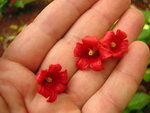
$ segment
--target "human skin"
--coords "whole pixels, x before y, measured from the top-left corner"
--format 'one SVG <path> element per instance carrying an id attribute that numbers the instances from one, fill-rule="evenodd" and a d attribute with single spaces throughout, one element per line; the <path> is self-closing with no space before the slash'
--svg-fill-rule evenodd
<path id="1" fill-rule="evenodd" d="M 149 48 L 142 42 L 136 41 L 137 38 L 141 31 L 144 24 L 144 16 L 140 11 L 134 8 L 129 8 L 130 0 L 106 0 L 55 0 L 45 8 L 29 26 L 21 33 L 17 37 L 11 44 L 0 59 L 0 113 L 121 113 L 125 108 L 135 93 L 142 78 L 150 55 Z M 73 50 L 75 46 L 76 42 L 80 41 L 85 36 L 97 36 L 100 40 L 104 35 L 105 33 L 113 24 L 118 18 L 119 20 L 113 30 L 115 31 L 118 29 L 125 31 L 128 36 L 129 44 L 129 52 L 120 60 L 111 59 L 103 62 L 105 67 L 105 70 L 97 72 L 90 70 L 82 71 L 77 69 L 76 64 L 76 59 L 73 54 Z M 35 79 L 36 77 L 36 73 L 41 69 L 46 69 L 51 64 L 61 64 L 63 68 L 68 70 L 69 79 L 68 88 L 66 92 L 58 96 L 57 100 L 53 103 L 48 103 L 44 97 L 37 93 L 38 86 Z"/>

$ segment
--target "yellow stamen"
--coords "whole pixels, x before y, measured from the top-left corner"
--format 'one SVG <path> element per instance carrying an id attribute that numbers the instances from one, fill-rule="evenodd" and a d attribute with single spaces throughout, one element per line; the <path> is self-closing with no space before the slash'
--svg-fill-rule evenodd
<path id="1" fill-rule="evenodd" d="M 45 80 L 47 80 L 47 82 L 51 83 L 53 81 L 52 78 L 49 77 Z"/>
<path id="2" fill-rule="evenodd" d="M 89 49 L 88 55 L 91 56 L 93 56 L 95 53 L 95 51 L 91 49 Z"/>
<path id="3" fill-rule="evenodd" d="M 116 47 L 118 45 L 114 42 L 112 42 L 111 45 L 111 47 Z"/>

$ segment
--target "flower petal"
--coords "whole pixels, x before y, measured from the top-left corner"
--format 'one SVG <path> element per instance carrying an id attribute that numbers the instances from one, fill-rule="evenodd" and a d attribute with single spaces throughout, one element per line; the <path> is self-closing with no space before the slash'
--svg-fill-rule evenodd
<path id="1" fill-rule="evenodd" d="M 123 52 L 127 52 L 128 50 L 128 40 L 125 40 L 121 43 L 120 48 L 122 51 Z"/>
<path id="2" fill-rule="evenodd" d="M 124 32 L 118 29 L 116 33 L 116 38 L 119 40 L 125 40 L 123 39 L 127 38 L 127 34 Z"/>
<path id="3" fill-rule="evenodd" d="M 77 62 L 77 64 L 76 64 L 79 69 L 84 70 L 88 67 L 88 61 L 84 58 L 80 58 Z"/>
<path id="4" fill-rule="evenodd" d="M 95 36 L 87 36 L 82 39 L 83 44 L 89 45 L 90 46 L 94 46 L 94 47 L 98 45 L 98 41 L 99 42 L 97 37 Z"/>
<path id="5" fill-rule="evenodd" d="M 53 92 L 51 92 L 47 100 L 47 102 L 49 102 L 53 103 L 57 98 L 57 93 Z"/>
<path id="6" fill-rule="evenodd" d="M 124 56 L 122 51 L 118 51 L 118 52 L 113 53 L 113 58 L 122 58 Z"/>
<path id="7" fill-rule="evenodd" d="M 46 88 L 43 86 L 41 86 L 38 91 L 39 93 L 40 94 L 46 98 L 48 98 L 47 102 L 54 102 L 56 100 L 57 96 L 57 95 L 52 89 Z"/>
<path id="8" fill-rule="evenodd" d="M 90 66 L 93 70 L 98 71 L 105 69 L 104 68 L 102 65 L 102 63 L 100 59 L 90 64 Z"/>
<path id="9" fill-rule="evenodd" d="M 75 48 L 74 51 L 74 56 L 77 57 L 82 57 L 83 51 L 83 45 L 81 43 L 77 43 Z"/>
<path id="10" fill-rule="evenodd" d="M 67 87 L 67 86 L 60 83 L 55 83 L 55 85 L 53 87 L 54 91 L 59 94 L 60 93 L 62 93 Z"/>
<path id="11" fill-rule="evenodd" d="M 42 70 L 38 72 L 36 79 L 38 84 L 41 84 L 46 77 L 47 71 L 48 70 Z"/>
<path id="12" fill-rule="evenodd" d="M 112 53 L 110 49 L 104 47 L 100 47 L 99 50 L 100 58 L 103 60 L 110 58 L 112 55 Z"/>
<path id="13" fill-rule="evenodd" d="M 40 88 L 38 90 L 39 94 L 40 94 L 46 98 L 48 98 L 48 97 L 50 93 L 51 91 L 52 93 L 52 90 L 44 87 L 45 86 L 40 86 Z"/>
<path id="14" fill-rule="evenodd" d="M 56 64 L 54 65 L 50 65 L 48 71 L 51 72 L 60 72 L 62 68 L 60 64 Z"/>
<path id="15" fill-rule="evenodd" d="M 61 82 L 61 83 L 65 84 L 68 83 L 68 77 L 67 70 L 66 70 L 62 72 L 60 72 L 60 78 L 59 78 Z"/>
<path id="16" fill-rule="evenodd" d="M 113 31 L 110 31 L 106 32 L 105 36 L 99 41 L 103 44 L 105 44 L 109 45 L 112 40 L 115 36 L 114 32 Z"/>

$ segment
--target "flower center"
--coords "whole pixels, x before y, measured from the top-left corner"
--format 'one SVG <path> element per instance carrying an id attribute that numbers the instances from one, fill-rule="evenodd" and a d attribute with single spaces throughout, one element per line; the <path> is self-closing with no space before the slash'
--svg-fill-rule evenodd
<path id="1" fill-rule="evenodd" d="M 111 42 L 111 47 L 113 47 L 113 48 L 117 46 L 118 45 L 114 42 Z"/>
<path id="2" fill-rule="evenodd" d="M 50 77 L 47 77 L 46 81 L 50 83 L 54 80 Z"/>
<path id="3" fill-rule="evenodd" d="M 93 56 L 95 53 L 95 51 L 91 49 L 89 49 L 88 55 L 91 56 Z"/>

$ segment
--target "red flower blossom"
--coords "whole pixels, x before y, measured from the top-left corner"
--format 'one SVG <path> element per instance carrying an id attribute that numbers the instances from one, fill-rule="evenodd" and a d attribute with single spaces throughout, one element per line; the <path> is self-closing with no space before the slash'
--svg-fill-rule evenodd
<path id="1" fill-rule="evenodd" d="M 113 58 L 122 58 L 124 54 L 124 53 L 128 51 L 128 40 L 126 40 L 127 36 L 126 33 L 120 30 L 117 30 L 116 34 L 112 31 L 108 31 L 105 35 L 103 39 L 100 41 L 103 46 L 110 49 L 112 53 Z"/>
<path id="2" fill-rule="evenodd" d="M 78 68 L 79 68 L 82 70 L 88 69 L 87 68 L 89 65 L 93 70 L 98 71 L 104 69 L 102 65 L 102 60 L 106 59 L 110 57 L 111 57 L 111 53 L 110 50 L 107 49 L 100 45 L 99 40 L 98 41 L 97 37 L 86 36 L 86 37 L 82 39 L 82 43 L 77 43 L 75 48 L 74 51 L 74 55 L 75 57 L 79 57 L 79 59 L 78 59 L 76 64 Z"/>
<path id="3" fill-rule="evenodd" d="M 67 87 L 66 84 L 68 83 L 68 79 L 67 70 L 60 72 L 62 68 L 61 65 L 57 64 L 55 65 L 50 65 L 48 69 L 39 71 L 36 79 L 38 84 L 40 85 L 40 87 L 38 91 L 40 94 L 46 98 L 48 98 L 48 100 L 46 101 L 50 102 L 54 102 L 56 99 L 58 94 L 62 93 Z"/>

